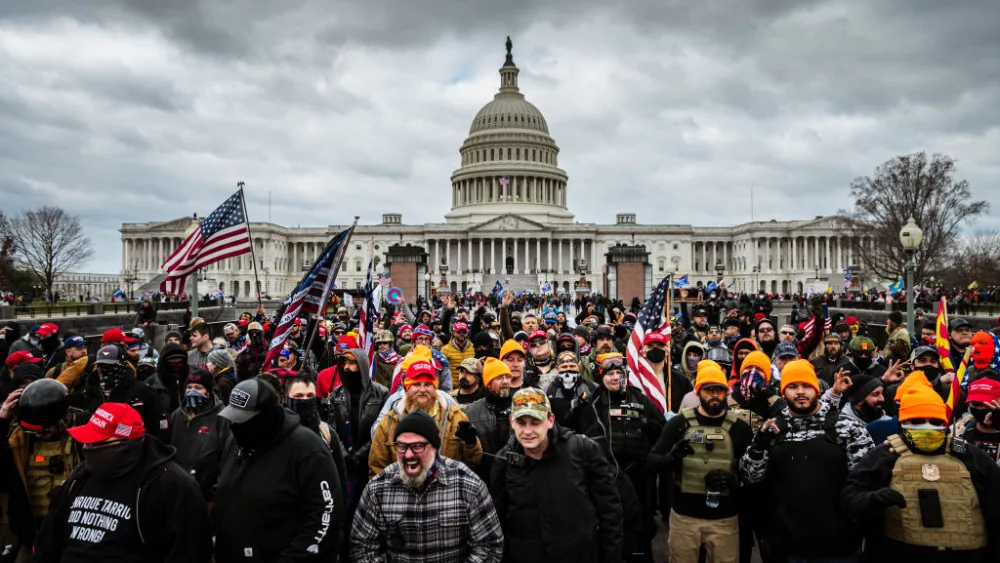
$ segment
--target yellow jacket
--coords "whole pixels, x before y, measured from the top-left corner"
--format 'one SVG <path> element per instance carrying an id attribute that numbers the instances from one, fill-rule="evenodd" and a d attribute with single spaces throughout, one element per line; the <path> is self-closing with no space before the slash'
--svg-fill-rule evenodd
<path id="1" fill-rule="evenodd" d="M 447 358 L 453 381 L 453 389 L 459 389 L 459 367 L 462 361 L 465 359 L 474 357 L 474 348 L 471 342 L 467 339 L 465 349 L 461 350 L 454 344 L 454 340 L 450 340 L 448 344 L 444 345 L 441 349 L 441 353 Z"/>
<path id="2" fill-rule="evenodd" d="M 455 436 L 459 423 L 469 420 L 459 406 L 450 404 L 440 391 L 438 391 L 438 402 L 429 414 L 435 419 L 439 427 L 444 427 L 439 455 L 464 463 L 471 468 L 475 468 L 480 462 L 482 457 L 481 441 L 477 440 L 474 446 L 468 446 L 459 438 Z M 397 401 L 381 421 L 374 434 L 369 453 L 370 478 L 373 478 L 387 466 L 397 461 L 396 449 L 389 444 L 393 441 L 395 427 L 404 414 L 405 397 Z"/>

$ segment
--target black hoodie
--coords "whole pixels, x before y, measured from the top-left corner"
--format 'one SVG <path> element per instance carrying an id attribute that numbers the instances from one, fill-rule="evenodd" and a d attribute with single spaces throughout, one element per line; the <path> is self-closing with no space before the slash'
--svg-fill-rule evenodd
<path id="1" fill-rule="evenodd" d="M 228 443 L 224 452 L 216 499 L 216 563 L 242 563 L 248 561 L 319 561 L 332 558 L 338 551 L 340 529 L 344 516 L 344 506 L 338 472 L 328 447 L 319 435 L 300 424 L 298 415 L 283 409 L 281 427 L 270 443 L 250 452 L 241 449 L 234 439 Z"/>
<path id="2" fill-rule="evenodd" d="M 208 563 L 212 557 L 212 539 L 207 507 L 196 482 L 173 461 L 175 450 L 154 437 L 146 435 L 143 457 L 135 468 L 123 477 L 109 481 L 96 480 L 88 487 L 91 476 L 84 463 L 78 467 L 56 496 L 38 538 L 33 561 L 44 563 L 60 563 L 78 561 L 132 560 L 153 563 Z M 69 523 L 70 515 L 94 515 L 93 524 L 85 527 L 90 531 L 105 532 L 101 539 L 120 540 L 139 552 L 126 551 L 126 546 L 109 542 L 87 543 L 76 541 L 73 547 L 86 553 L 75 558 L 66 552 L 73 530 L 84 526 Z M 90 499 L 101 500 L 89 492 L 94 486 L 106 488 L 128 502 L 115 511 L 72 509 L 74 502 L 86 503 Z M 117 529 L 134 531 L 135 535 L 117 538 L 112 535 Z M 101 522 L 116 524 L 115 530 L 102 529 Z M 118 518 L 106 517 L 113 512 Z M 136 488 L 122 491 L 121 487 Z M 133 518 L 121 516 L 127 513 Z"/>
<path id="3" fill-rule="evenodd" d="M 188 356 L 181 346 L 176 344 L 167 344 L 161 351 L 157 366 L 157 373 L 146 381 L 152 388 L 160 394 L 162 406 L 166 415 L 165 419 L 182 405 L 183 386 L 189 372 Z M 180 374 L 170 374 L 171 369 L 166 362 L 173 357 L 179 357 L 184 358 Z"/>

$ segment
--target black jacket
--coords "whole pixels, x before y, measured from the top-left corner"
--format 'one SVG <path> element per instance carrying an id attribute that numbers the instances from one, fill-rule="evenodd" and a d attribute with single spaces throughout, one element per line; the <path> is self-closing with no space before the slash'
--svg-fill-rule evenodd
<path id="1" fill-rule="evenodd" d="M 602 384 L 594 391 L 593 402 L 585 409 L 580 409 L 579 415 L 573 418 L 578 426 L 580 432 L 602 443 L 622 468 L 644 458 L 659 438 L 665 422 L 664 417 L 652 401 L 637 388 L 628 385 L 623 393 L 614 398 Z M 638 412 L 641 416 L 629 418 L 624 416 L 610 416 L 611 409 L 621 412 L 625 403 L 633 405 L 629 410 Z"/>
<path id="2" fill-rule="evenodd" d="M 504 401 L 494 396 L 480 398 L 468 406 L 464 411 L 469 420 L 475 428 L 484 454 L 480 463 L 474 470 L 484 482 L 489 483 L 493 465 L 495 460 L 494 455 L 507 444 L 511 436 L 509 416 L 510 410 L 510 398 Z"/>
<path id="3" fill-rule="evenodd" d="M 368 468 L 367 464 L 368 454 L 371 444 L 372 429 L 389 395 L 388 389 L 363 375 L 370 372 L 366 355 L 363 350 L 355 349 L 350 351 L 358 361 L 361 378 L 361 391 L 359 403 L 360 415 L 356 418 L 358 425 L 356 432 L 358 444 L 351 444 L 350 456 L 357 460 L 363 460 L 358 471 L 351 473 L 364 474 L 362 485 L 367 482 Z M 354 437 L 348 435 L 347 430 L 350 426 L 353 435 L 355 419 L 350 416 L 351 401 L 350 390 L 343 383 L 333 393 L 331 403 L 334 427 L 340 440 L 346 446 Z"/>
<path id="4" fill-rule="evenodd" d="M 281 431 L 271 444 L 251 452 L 243 451 L 233 439 L 228 443 L 224 453 L 216 497 L 216 563 L 246 562 L 246 549 L 252 550 L 254 560 L 271 562 L 320 561 L 337 553 L 340 541 L 339 531 L 345 513 L 338 472 L 329 449 L 318 434 L 299 424 L 299 416 L 284 409 Z"/>
<path id="5" fill-rule="evenodd" d="M 129 363 L 129 373 L 123 381 L 106 395 L 101 390 L 97 382 L 99 375 L 95 372 L 87 375 L 80 394 L 81 404 L 75 405 L 89 415 L 93 414 L 102 403 L 109 402 L 127 403 L 141 415 L 147 435 L 153 435 L 159 438 L 164 438 L 166 433 L 161 429 L 167 424 L 167 419 L 163 413 L 159 395 L 145 383 L 137 380 L 135 375 L 135 371 Z"/>
<path id="6" fill-rule="evenodd" d="M 211 500 L 213 488 L 218 479 L 223 449 L 231 435 L 229 420 L 218 416 L 224 405 L 220 399 L 212 395 L 214 402 L 189 419 L 187 408 L 183 407 L 176 410 L 170 415 L 169 430 L 169 442 L 177 451 L 175 461 L 183 468 L 191 473 L 201 487 L 206 500 Z"/>
<path id="7" fill-rule="evenodd" d="M 549 432 L 549 444 L 541 460 L 536 461 L 523 455 L 523 448 L 513 439 L 498 453 L 501 458 L 509 452 L 514 454 L 517 464 L 507 461 L 494 463 L 490 490 L 505 536 L 504 561 L 522 563 L 547 562 L 551 563 L 597 561 L 604 563 L 618 563 L 622 560 L 623 516 L 621 501 L 602 448 L 590 438 L 554 427 Z"/>
<path id="8" fill-rule="evenodd" d="M 135 559 L 146 562 L 207 563 L 212 559 L 211 529 L 206 504 L 195 481 L 173 461 L 174 449 L 153 437 L 146 435 L 143 459 L 133 471 L 140 471 L 142 475 L 138 491 L 129 497 L 136 499 L 130 508 L 134 514 L 144 549 Z M 65 540 L 70 534 L 70 508 L 83 484 L 92 476 L 81 463 L 53 500 L 48 516 L 38 538 L 33 561 L 41 563 L 60 563 Z"/>
<path id="9" fill-rule="evenodd" d="M 848 475 L 846 484 L 841 492 L 841 505 L 846 516 L 855 522 L 866 534 L 865 553 L 866 561 L 919 561 L 928 563 L 953 562 L 983 563 L 1000 561 L 1000 467 L 977 447 L 968 447 L 965 454 L 956 456 L 965 464 L 977 492 L 986 527 L 987 547 L 974 551 L 956 551 L 908 545 L 889 539 L 877 532 L 884 508 L 874 500 L 874 492 L 889 485 L 895 464 L 899 457 L 888 445 L 880 445 L 862 459 Z"/>

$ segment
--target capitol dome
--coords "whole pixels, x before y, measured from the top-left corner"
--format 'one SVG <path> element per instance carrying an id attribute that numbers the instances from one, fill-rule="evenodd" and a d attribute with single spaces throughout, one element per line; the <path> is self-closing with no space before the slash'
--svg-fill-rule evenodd
<path id="1" fill-rule="evenodd" d="M 461 167 L 452 174 L 452 208 L 445 220 L 451 223 L 480 223 L 500 216 L 513 214 L 543 223 L 571 223 L 574 217 L 567 209 L 567 175 L 558 165 L 559 148 L 549 134 L 547 122 L 539 109 L 525 99 L 518 86 L 519 69 L 513 62 L 511 41 L 508 37 L 506 59 L 500 70 L 500 87 L 494 98 L 479 110 L 471 123 L 469 135 L 460 148 Z"/>

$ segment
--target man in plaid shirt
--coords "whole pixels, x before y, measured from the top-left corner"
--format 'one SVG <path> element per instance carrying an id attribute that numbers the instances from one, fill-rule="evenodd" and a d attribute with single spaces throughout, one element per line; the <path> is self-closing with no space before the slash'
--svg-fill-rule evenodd
<path id="1" fill-rule="evenodd" d="M 502 559 L 503 537 L 499 520 L 486 485 L 463 463 L 439 456 L 440 431 L 434 419 L 421 409 L 404 416 L 397 425 L 393 437 L 398 460 L 387 467 L 368 483 L 361 496 L 351 532 L 351 561 L 356 563 L 407 562 L 435 563 L 496 563 Z"/>

